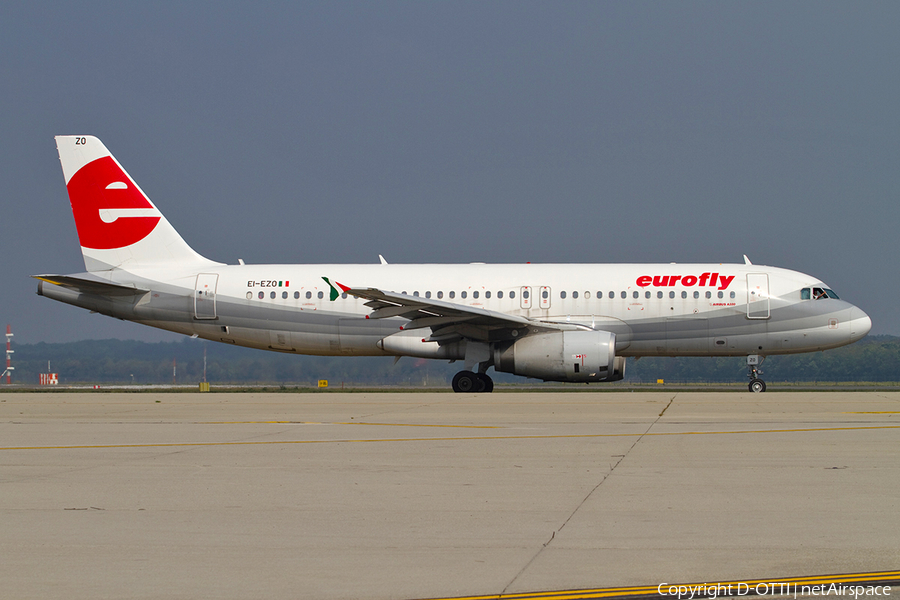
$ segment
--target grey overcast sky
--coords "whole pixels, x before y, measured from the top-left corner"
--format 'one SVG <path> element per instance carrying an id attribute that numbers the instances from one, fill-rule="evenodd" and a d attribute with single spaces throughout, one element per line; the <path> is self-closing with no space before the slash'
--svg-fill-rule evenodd
<path id="1" fill-rule="evenodd" d="M 741 262 L 745 253 L 756 263 L 787 267 L 815 275 L 873 316 L 873 332 L 900 335 L 896 265 L 900 176 L 900 2 L 42 2 L 5 1 L 0 9 L 0 124 L 0 247 L 5 272 L 0 290 L 0 323 L 11 323 L 19 343 L 112 337 L 167 341 L 181 337 L 95 315 L 36 296 L 32 274 L 82 272 L 83 264 L 53 138 L 57 134 L 97 134 L 197 252 L 223 262 L 376 262 L 379 252 L 393 262 Z"/>

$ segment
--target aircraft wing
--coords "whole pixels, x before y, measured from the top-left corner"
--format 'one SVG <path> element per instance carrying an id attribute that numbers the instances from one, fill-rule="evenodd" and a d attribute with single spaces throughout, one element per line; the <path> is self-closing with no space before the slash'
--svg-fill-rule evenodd
<path id="1" fill-rule="evenodd" d="M 460 337 L 481 340 L 497 340 L 516 337 L 523 328 L 532 332 L 554 330 L 573 330 L 583 328 L 574 324 L 539 321 L 528 318 L 440 300 L 389 292 L 374 288 L 351 288 L 341 285 L 342 290 L 350 295 L 368 300 L 365 305 L 374 309 L 368 318 L 402 317 L 410 320 L 402 329 L 432 328 L 431 341 L 445 342 Z"/>
<path id="2" fill-rule="evenodd" d="M 62 275 L 35 275 L 31 277 L 39 280 L 87 294 L 93 294 L 103 296 L 119 296 L 140 295 L 150 291 L 130 286 L 115 284 L 85 273 L 84 276 Z"/>

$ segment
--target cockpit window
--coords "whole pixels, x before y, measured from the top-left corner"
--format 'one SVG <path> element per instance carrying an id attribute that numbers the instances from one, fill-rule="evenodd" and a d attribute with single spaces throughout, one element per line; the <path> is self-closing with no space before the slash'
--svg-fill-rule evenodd
<path id="1" fill-rule="evenodd" d="M 816 300 L 829 298 L 838 300 L 839 298 L 836 293 L 830 289 L 815 287 L 811 289 L 811 297 Z M 801 299 L 809 299 L 810 295 L 810 289 L 803 289 L 801 295 Z"/>
<path id="2" fill-rule="evenodd" d="M 803 288 L 801 291 L 801 300 L 807 300 L 811 299 L 811 292 L 810 288 Z"/>

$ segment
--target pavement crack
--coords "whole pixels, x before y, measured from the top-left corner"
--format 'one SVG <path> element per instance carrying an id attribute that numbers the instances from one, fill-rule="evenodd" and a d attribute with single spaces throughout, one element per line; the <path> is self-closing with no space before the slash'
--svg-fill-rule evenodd
<path id="1" fill-rule="evenodd" d="M 543 544 L 543 547 L 545 547 L 551 543 L 555 537 L 555 536 L 556 531 L 551 532 L 551 533 L 550 539 L 548 539 L 548 541 Z"/>
<path id="2" fill-rule="evenodd" d="M 670 400 L 669 402 L 663 410 L 659 413 L 658 417 L 660 417 L 661 418 L 671 405 L 675 398 L 675 396 L 673 396 Z"/>
<path id="3" fill-rule="evenodd" d="M 609 470 L 601 479 L 584 497 L 558 528 L 552 532 L 550 538 L 545 542 L 541 546 L 537 551 L 501 591 L 501 595 L 508 593 L 509 588 L 520 578 L 537 559 L 545 549 L 549 547 L 555 539 L 556 534 L 561 532 L 572 519 L 594 494 L 613 473 L 622 462 L 660 420 L 665 412 L 672 404 L 677 396 L 677 394 L 671 398 L 666 406 L 653 421 L 648 426 L 644 432 L 640 434 L 623 455 L 616 455 L 620 458 L 611 466 Z"/>

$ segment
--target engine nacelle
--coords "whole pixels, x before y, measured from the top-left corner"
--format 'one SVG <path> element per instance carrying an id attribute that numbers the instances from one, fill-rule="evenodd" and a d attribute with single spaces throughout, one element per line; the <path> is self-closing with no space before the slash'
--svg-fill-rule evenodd
<path id="1" fill-rule="evenodd" d="M 494 347 L 494 370 L 548 381 L 583 382 L 616 381 L 624 377 L 625 358 L 615 356 L 616 334 L 604 331 L 564 331 L 527 336 L 508 345 Z"/>

